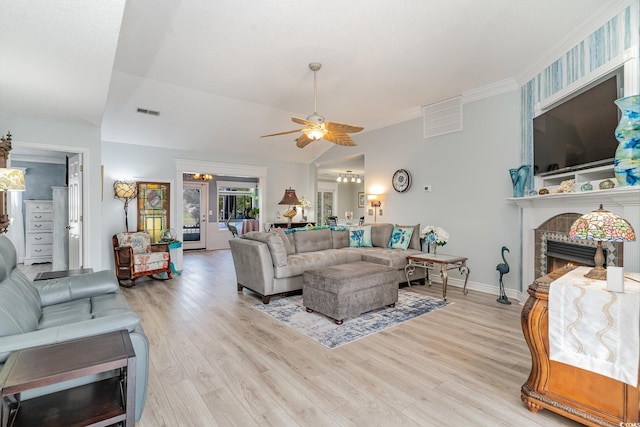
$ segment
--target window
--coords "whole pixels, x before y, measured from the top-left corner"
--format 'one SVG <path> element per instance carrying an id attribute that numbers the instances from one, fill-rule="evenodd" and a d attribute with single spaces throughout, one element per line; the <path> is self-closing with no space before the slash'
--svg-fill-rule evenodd
<path id="1" fill-rule="evenodd" d="M 247 218 L 256 218 L 258 214 L 258 188 L 249 186 L 253 183 L 224 183 L 218 186 L 218 204 L 219 222 L 220 228 L 226 228 L 226 221 L 230 220 L 241 220 Z"/>
<path id="2" fill-rule="evenodd" d="M 161 238 L 162 231 L 170 227 L 169 217 L 170 183 L 138 182 L 138 231 L 148 231 L 152 242 L 158 242 Z"/>
<path id="3" fill-rule="evenodd" d="M 318 213 L 317 224 L 323 224 L 326 222 L 326 218 L 334 215 L 333 211 L 334 203 L 334 191 L 322 191 L 322 190 L 317 193 L 317 201 Z"/>

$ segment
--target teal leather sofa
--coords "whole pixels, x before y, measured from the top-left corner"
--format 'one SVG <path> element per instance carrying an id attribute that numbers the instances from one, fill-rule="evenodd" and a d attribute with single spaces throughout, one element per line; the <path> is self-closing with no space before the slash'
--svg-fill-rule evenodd
<path id="1" fill-rule="evenodd" d="M 136 379 L 135 418 L 139 421 L 144 407 L 147 388 L 149 343 L 141 325 L 139 316 L 132 311 L 121 291 L 113 271 L 109 270 L 57 279 L 33 282 L 18 269 L 15 247 L 6 236 L 0 234 L 0 370 L 12 352 L 20 349 L 66 341 L 121 330 L 128 330 L 136 355 Z M 21 395 L 23 400 L 89 382 L 96 378 L 83 378 L 82 381 L 68 382 L 26 392 Z"/>

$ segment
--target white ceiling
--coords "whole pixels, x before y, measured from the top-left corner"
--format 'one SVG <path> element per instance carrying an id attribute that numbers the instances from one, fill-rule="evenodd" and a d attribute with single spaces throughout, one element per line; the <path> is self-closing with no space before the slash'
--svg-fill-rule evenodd
<path id="1" fill-rule="evenodd" d="M 305 117 L 313 113 L 313 73 L 307 68 L 310 61 L 324 64 L 318 75 L 318 112 L 328 120 L 365 126 L 365 131 L 414 117 L 422 106 L 501 82 L 520 84 L 529 79 L 537 64 L 561 41 L 571 37 L 581 22 L 595 20 L 606 9 L 619 4 L 620 0 L 324 0 L 183 0 L 109 0 L 3 0 L 0 4 L 0 112 L 47 117 L 102 125 L 102 139 L 110 141 L 303 162 L 307 163 L 333 145 L 325 141 L 298 150 L 293 141 L 297 134 L 261 139 L 260 135 L 299 128 L 288 117 Z M 160 117 L 138 114 L 137 107 L 160 111 Z M 349 157 L 359 149 L 338 147 Z"/>

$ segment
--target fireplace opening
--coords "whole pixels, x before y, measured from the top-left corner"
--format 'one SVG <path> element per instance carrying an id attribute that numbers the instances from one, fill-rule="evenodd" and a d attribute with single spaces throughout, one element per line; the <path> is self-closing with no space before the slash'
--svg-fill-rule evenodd
<path id="1" fill-rule="evenodd" d="M 592 247 L 552 240 L 548 240 L 546 249 L 547 263 L 547 273 L 554 271 L 567 265 L 568 264 L 580 266 L 586 266 L 595 267 L 594 259 L 596 248 Z M 607 254 L 607 250 L 603 249 L 606 260 Z"/>
<path id="2" fill-rule="evenodd" d="M 577 266 L 594 266 L 594 260 L 597 242 L 588 240 L 574 240 L 569 237 L 569 230 L 574 221 L 581 216 L 577 213 L 563 213 L 548 219 L 535 230 L 534 251 L 534 271 L 535 277 L 541 277 L 551 272 L 570 264 Z M 602 242 L 605 260 L 605 265 L 614 266 L 622 266 L 623 254 L 623 244 L 619 242 Z"/>

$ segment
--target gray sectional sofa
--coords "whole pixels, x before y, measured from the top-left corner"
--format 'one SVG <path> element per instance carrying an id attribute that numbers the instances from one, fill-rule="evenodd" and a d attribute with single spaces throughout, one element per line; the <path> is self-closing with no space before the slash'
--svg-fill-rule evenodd
<path id="1" fill-rule="evenodd" d="M 393 267 L 397 270 L 396 279 L 399 284 L 407 281 L 403 270 L 407 263 L 407 256 L 421 252 L 420 243 L 420 225 L 413 225 L 413 232 L 407 250 L 387 248 L 394 225 L 386 223 L 370 224 L 372 247 L 349 247 L 349 231 L 338 227 L 307 230 L 298 229 L 294 232 L 286 233 L 280 229 L 273 229 L 269 232 L 250 232 L 229 241 L 236 273 L 238 291 L 247 288 L 262 296 L 263 303 L 268 304 L 271 296 L 301 290 L 303 286 L 303 273 L 309 270 L 360 261 L 366 261 Z M 424 269 L 418 269 L 411 278 L 424 281 L 425 275 Z"/>
<path id="2" fill-rule="evenodd" d="M 121 291 L 113 271 L 109 270 L 57 279 L 32 282 L 16 266 L 17 259 L 14 246 L 6 236 L 0 234 L 0 370 L 12 352 L 29 347 L 58 343 L 120 330 L 128 330 L 136 356 L 136 369 L 135 420 L 140 419 L 144 406 L 147 388 L 149 343 L 140 323 L 140 317 L 132 311 Z M 86 377 L 79 381 L 62 383 L 23 393 L 22 400 L 89 382 L 95 379 Z"/>

